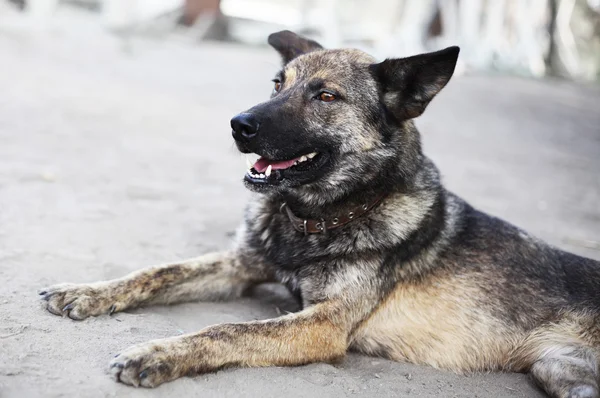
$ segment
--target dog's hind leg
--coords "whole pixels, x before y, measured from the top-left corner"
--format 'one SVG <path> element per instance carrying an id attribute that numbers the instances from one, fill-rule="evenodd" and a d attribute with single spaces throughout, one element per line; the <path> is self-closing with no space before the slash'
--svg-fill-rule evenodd
<path id="1" fill-rule="evenodd" d="M 232 252 L 207 254 L 194 259 L 172 264 L 144 269 L 114 280 L 85 284 L 61 284 L 42 289 L 40 294 L 47 302 L 46 309 L 55 315 L 64 315 L 77 320 L 93 316 L 120 311 L 144 304 L 169 303 L 196 300 L 210 300 L 237 297 L 249 286 L 271 280 L 271 275 L 265 266 L 257 259 Z"/>
<path id="2" fill-rule="evenodd" d="M 513 370 L 529 371 L 534 381 L 552 397 L 559 398 L 600 398 L 600 389 L 598 383 L 599 370 L 598 365 L 597 332 L 596 317 L 579 313 L 566 313 L 561 315 L 557 321 L 539 328 L 531 333 L 515 353 L 513 365 Z"/>
<path id="3" fill-rule="evenodd" d="M 537 384 L 547 392 L 550 396 L 558 398 L 600 398 L 598 383 L 598 368 L 596 355 L 589 347 L 564 345 L 548 347 L 546 351 L 531 367 L 530 373 Z"/>

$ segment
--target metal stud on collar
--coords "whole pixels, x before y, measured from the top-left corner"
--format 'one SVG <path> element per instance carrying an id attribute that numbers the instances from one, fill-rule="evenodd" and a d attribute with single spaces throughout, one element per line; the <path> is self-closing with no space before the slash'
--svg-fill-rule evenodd
<path id="1" fill-rule="evenodd" d="M 315 225 L 316 228 L 321 231 L 321 233 L 325 234 L 327 231 L 326 221 L 325 219 L 321 219 L 321 221 Z"/>

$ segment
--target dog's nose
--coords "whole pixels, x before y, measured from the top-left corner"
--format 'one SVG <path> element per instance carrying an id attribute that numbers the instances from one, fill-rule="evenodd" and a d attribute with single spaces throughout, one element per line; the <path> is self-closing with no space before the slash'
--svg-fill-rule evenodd
<path id="1" fill-rule="evenodd" d="M 254 115 L 250 113 L 242 113 L 231 119 L 232 134 L 235 140 L 242 141 L 247 141 L 251 139 L 256 136 L 259 128 L 260 124 Z"/>

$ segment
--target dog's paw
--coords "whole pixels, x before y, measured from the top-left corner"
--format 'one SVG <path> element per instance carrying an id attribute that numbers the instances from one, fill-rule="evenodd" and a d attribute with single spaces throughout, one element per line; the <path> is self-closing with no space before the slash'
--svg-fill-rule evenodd
<path id="1" fill-rule="evenodd" d="M 185 362 L 174 359 L 178 357 L 173 350 L 172 344 L 167 343 L 166 340 L 161 340 L 153 341 L 131 347 L 119 354 L 110 362 L 109 367 L 110 372 L 116 381 L 137 387 L 139 386 L 152 388 L 185 375 Z"/>
<path id="2" fill-rule="evenodd" d="M 41 298 L 47 302 L 46 309 L 53 314 L 57 315 L 66 316 L 75 320 L 82 320 L 88 317 L 115 312 L 123 309 L 123 305 L 114 299 L 114 289 L 109 284 L 103 283 L 98 283 L 94 284 L 60 284 L 45 288 L 39 291 Z"/>
<path id="3" fill-rule="evenodd" d="M 600 395 L 597 386 L 586 384 L 581 384 L 573 387 L 568 391 L 567 398 L 598 398 Z"/>

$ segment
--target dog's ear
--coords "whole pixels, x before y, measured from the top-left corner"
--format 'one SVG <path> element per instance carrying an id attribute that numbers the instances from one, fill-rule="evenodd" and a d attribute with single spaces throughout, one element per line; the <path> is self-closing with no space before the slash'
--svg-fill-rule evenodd
<path id="1" fill-rule="evenodd" d="M 459 47 L 453 46 L 440 51 L 418 55 L 410 57 L 397 59 L 387 59 L 380 63 L 371 65 L 371 71 L 382 88 L 382 99 L 386 107 L 400 120 L 404 120 L 414 118 L 422 114 L 429 103 L 434 97 L 448 82 L 453 74 L 459 53 Z"/>
<path id="2" fill-rule="evenodd" d="M 284 65 L 293 59 L 303 54 L 317 50 L 324 49 L 321 45 L 315 41 L 302 37 L 288 30 L 281 31 L 271 34 L 268 38 L 268 43 L 279 52 L 282 57 Z"/>

